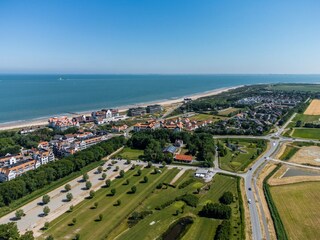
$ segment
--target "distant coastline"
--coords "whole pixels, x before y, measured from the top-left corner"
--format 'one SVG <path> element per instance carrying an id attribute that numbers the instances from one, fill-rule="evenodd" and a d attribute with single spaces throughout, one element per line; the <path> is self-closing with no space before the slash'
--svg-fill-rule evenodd
<path id="1" fill-rule="evenodd" d="M 187 96 L 177 96 L 170 99 L 157 100 L 141 103 L 136 103 L 128 105 L 122 106 L 115 106 L 120 112 L 124 112 L 133 107 L 145 107 L 152 104 L 159 104 L 163 106 L 167 106 L 173 104 L 182 102 L 186 98 L 192 98 L 193 100 L 198 99 L 203 97 L 216 95 L 233 89 L 239 88 L 245 85 L 239 85 L 237 86 L 220 88 L 207 91 L 200 93 L 191 94 Z M 49 117 L 53 117 L 66 116 L 70 117 L 82 115 L 90 115 L 92 111 L 101 110 L 99 109 L 95 109 L 86 111 L 76 112 L 79 114 L 72 114 L 68 113 L 64 114 L 58 114 L 51 116 L 46 116 L 34 119 L 26 120 L 20 120 L 2 123 L 0 123 L 0 131 L 21 128 L 25 128 L 39 126 L 43 126 L 47 125 Z"/>

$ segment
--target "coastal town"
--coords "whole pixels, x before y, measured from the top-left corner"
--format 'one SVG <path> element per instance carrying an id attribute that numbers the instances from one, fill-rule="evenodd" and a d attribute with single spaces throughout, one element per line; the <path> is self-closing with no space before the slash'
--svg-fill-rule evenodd
<path id="1" fill-rule="evenodd" d="M 9 206 L 25 194 L 18 191 L 14 184 L 22 184 L 30 194 L 36 189 L 41 189 L 43 184 L 35 184 L 30 180 L 42 178 L 43 182 L 59 181 L 83 168 L 91 165 L 97 167 L 81 177 L 71 184 L 72 197 L 67 190 L 54 190 L 51 194 L 52 204 L 47 204 L 55 214 L 41 213 L 42 204 L 33 209 L 34 200 L 22 208 L 26 216 L 20 217 L 19 212 L 7 212 L 0 220 L 0 224 L 14 219 L 20 232 L 32 231 L 39 239 L 46 239 L 53 235 L 59 238 L 69 231 L 61 225 L 52 228 L 43 226 L 64 216 L 74 222 L 73 205 L 79 203 L 88 198 L 91 205 L 93 200 L 106 199 L 99 195 L 112 183 L 119 191 L 137 176 L 145 176 L 139 184 L 147 184 L 149 178 L 157 184 L 155 193 L 149 192 L 150 200 L 159 202 L 149 214 L 153 216 L 172 207 L 172 203 L 182 201 L 186 212 L 194 214 L 199 221 L 205 221 L 206 216 L 218 217 L 203 212 L 207 205 L 202 209 L 196 202 L 200 201 L 199 196 L 204 197 L 212 191 L 220 191 L 220 187 L 214 181 L 233 181 L 235 188 L 228 188 L 233 197 L 231 203 L 235 210 L 231 212 L 230 218 L 239 220 L 245 216 L 251 221 L 241 222 L 241 230 L 229 230 L 229 234 L 240 237 L 248 228 L 252 230 L 256 239 L 265 234 L 278 234 L 273 230 L 263 231 L 260 225 L 251 220 L 256 217 L 264 221 L 273 221 L 270 217 L 263 218 L 258 211 L 273 211 L 257 206 L 252 200 L 256 196 L 252 191 L 252 179 L 256 176 L 258 167 L 275 166 L 283 155 L 294 154 L 293 150 L 298 151 L 297 144 L 307 143 L 316 146 L 320 143 L 316 140 L 310 140 L 297 137 L 295 131 L 307 131 L 317 125 L 316 115 L 312 118 L 303 112 L 318 114 L 317 93 L 304 91 L 294 92 L 281 90 L 281 85 L 268 86 L 263 85 L 257 86 L 252 85 L 231 89 L 212 96 L 195 99 L 188 97 L 177 103 L 172 103 L 168 105 L 156 104 L 132 107 L 124 111 L 114 108 L 106 108 L 86 114 L 77 114 L 66 116 L 49 117 L 46 124 L 0 132 L 8 146 L 0 149 L 0 188 L 3 204 Z M 128 212 L 128 228 L 129 233 L 136 228 L 140 229 L 142 225 Z M 178 189 L 171 193 L 176 199 L 160 202 L 167 188 Z M 118 231 L 127 236 L 119 227 L 113 225 L 108 231 L 111 240 Z M 170 181 L 160 181 L 155 179 L 173 174 Z M 132 208 L 136 203 L 121 197 Z M 179 207 L 172 216 L 176 219 L 181 213 Z M 246 195 L 241 206 L 239 191 Z M 220 199 L 221 209 L 230 207 Z M 136 197 L 134 185 L 128 194 Z M 188 198 L 181 193 L 190 188 Z M 99 228 L 94 236 L 99 236 L 104 228 Z M 85 232 L 80 232 L 83 237 L 91 239 Z M 235 183 L 240 180 L 244 182 L 242 187 Z M 131 177 L 129 173 L 138 169 L 136 174 Z M 29 218 L 36 223 L 28 226 Z M 8 194 L 9 189 L 17 193 L 13 195 Z M 67 194 L 66 199 L 60 193 L 65 191 Z M 290 165 L 283 162 L 290 172 Z M 119 198 L 113 206 L 119 206 Z M 107 206 L 111 203 L 100 200 Z M 288 151 L 287 142 L 292 143 Z M 117 194 L 110 192 L 109 198 Z M 81 217 L 79 226 L 85 221 Z M 305 167 L 296 163 L 295 167 Z M 318 170 L 312 165 L 312 171 Z M 193 208 L 201 212 L 196 214 Z M 94 197 L 96 191 L 99 198 Z M 85 187 L 80 186 L 83 181 Z"/>

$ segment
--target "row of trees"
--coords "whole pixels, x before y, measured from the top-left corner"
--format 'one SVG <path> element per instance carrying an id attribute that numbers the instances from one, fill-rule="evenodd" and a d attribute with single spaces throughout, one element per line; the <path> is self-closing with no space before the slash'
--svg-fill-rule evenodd
<path id="1" fill-rule="evenodd" d="M 98 144 L 87 149 L 65 158 L 39 167 L 40 168 L 28 172 L 17 178 L 8 182 L 5 182 L 0 185 L 0 206 L 7 206 L 14 201 L 19 199 L 33 192 L 38 189 L 40 189 L 51 183 L 80 170 L 87 165 L 94 162 L 99 161 L 105 156 L 110 154 L 125 144 L 125 137 L 117 137 Z"/>

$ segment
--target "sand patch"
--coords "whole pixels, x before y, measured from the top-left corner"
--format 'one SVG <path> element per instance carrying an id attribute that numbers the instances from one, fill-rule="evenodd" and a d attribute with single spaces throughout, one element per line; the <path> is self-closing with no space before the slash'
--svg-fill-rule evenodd
<path id="1" fill-rule="evenodd" d="M 304 147 L 299 150 L 298 151 L 289 161 L 295 163 L 302 164 L 306 164 L 314 166 L 320 166 L 320 147 L 316 146 L 311 146 L 307 147 Z"/>

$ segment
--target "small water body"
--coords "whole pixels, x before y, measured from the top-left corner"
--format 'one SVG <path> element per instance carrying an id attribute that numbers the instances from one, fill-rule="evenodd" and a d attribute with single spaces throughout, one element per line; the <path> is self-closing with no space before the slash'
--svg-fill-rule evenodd
<path id="1" fill-rule="evenodd" d="M 181 239 L 188 229 L 189 225 L 193 223 L 193 219 L 190 217 L 185 217 L 181 218 L 171 225 L 168 230 L 164 233 L 160 239 L 165 240 L 176 240 Z"/>
<path id="2" fill-rule="evenodd" d="M 298 168 L 290 167 L 283 176 L 283 177 L 287 177 L 304 176 L 320 176 L 320 171 L 314 171 L 307 169 Z"/>
<path id="3" fill-rule="evenodd" d="M 75 74 L 63 75 L 34 75 L 30 74 L 26 75 L 0 75 L 0 123 L 20 121 L 41 118 L 56 115 L 65 114 L 69 112 L 78 112 L 87 111 L 105 108 L 117 107 L 160 100 L 173 99 L 194 94 L 227 87 L 252 84 L 271 83 L 320 83 L 320 75 L 211 75 L 131 75 L 127 74 L 119 75 L 79 75 Z"/>

